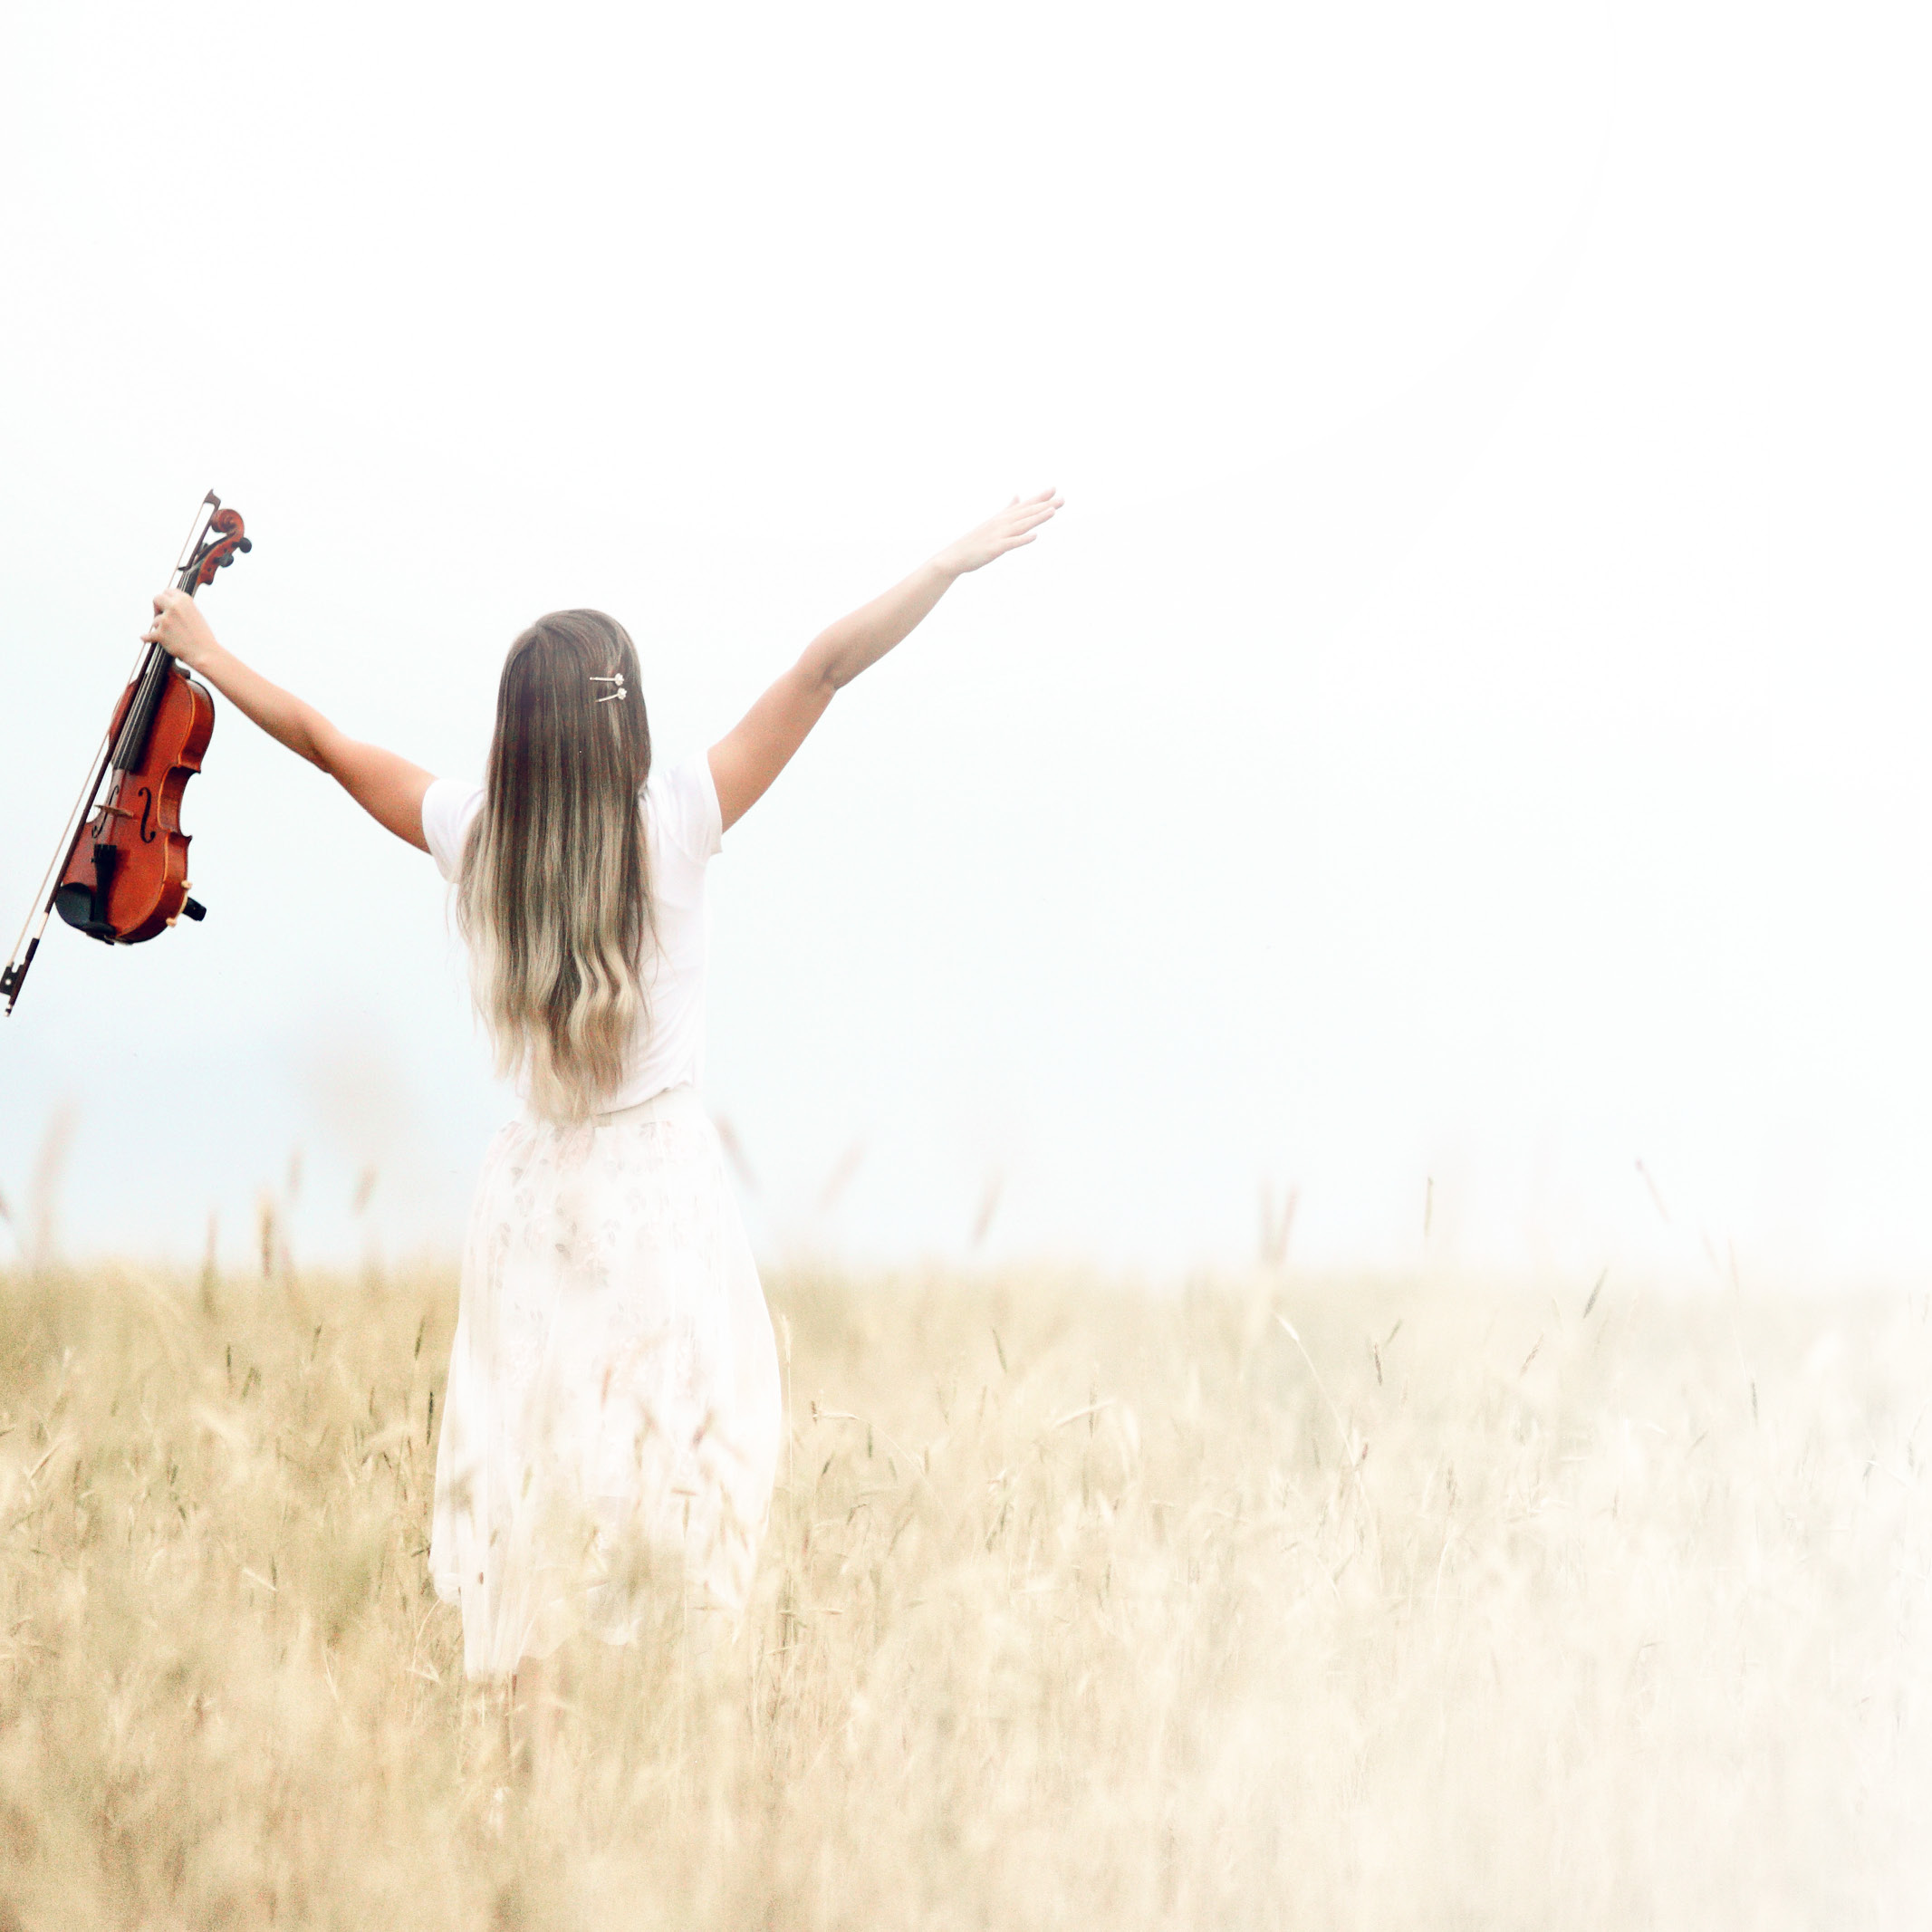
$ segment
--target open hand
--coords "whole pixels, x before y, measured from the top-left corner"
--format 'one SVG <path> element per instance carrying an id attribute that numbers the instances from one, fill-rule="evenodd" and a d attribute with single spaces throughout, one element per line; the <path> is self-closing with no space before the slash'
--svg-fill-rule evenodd
<path id="1" fill-rule="evenodd" d="M 157 592 L 153 600 L 155 618 L 149 630 L 143 633 L 143 642 L 158 642 L 173 656 L 194 670 L 205 670 L 208 658 L 219 647 L 197 601 L 179 590 L 171 588 Z"/>
<path id="2" fill-rule="evenodd" d="M 937 553 L 932 561 L 952 578 L 977 569 L 1008 550 L 1033 543 L 1037 527 L 1052 517 L 1063 501 L 1051 487 L 1023 501 L 1016 495 L 1007 506 Z"/>

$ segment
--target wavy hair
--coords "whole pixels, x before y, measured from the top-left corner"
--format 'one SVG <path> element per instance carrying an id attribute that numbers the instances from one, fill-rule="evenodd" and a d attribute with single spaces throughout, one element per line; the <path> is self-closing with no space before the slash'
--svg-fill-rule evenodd
<path id="1" fill-rule="evenodd" d="M 574 609 L 539 618 L 514 640 L 503 666 L 483 803 L 466 839 L 457 892 L 457 920 L 470 950 L 472 997 L 493 1041 L 498 1074 L 524 1079 L 532 1111 L 559 1124 L 582 1120 L 613 1093 L 623 1078 L 628 1046 L 646 1011 L 639 961 L 651 930 L 651 893 L 639 794 L 650 771 L 651 749 L 637 654 L 625 629 L 601 611 Z"/>

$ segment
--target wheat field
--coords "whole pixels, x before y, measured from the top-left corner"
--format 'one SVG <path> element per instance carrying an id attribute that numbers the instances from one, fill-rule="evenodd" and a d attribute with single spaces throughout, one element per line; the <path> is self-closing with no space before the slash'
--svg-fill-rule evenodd
<path id="1" fill-rule="evenodd" d="M 1157 1293 L 1044 1272 L 863 1280 L 798 1272 L 769 1282 L 786 1361 L 792 1435 L 751 1613 L 732 1647 L 697 1651 L 668 1606 L 661 1642 L 574 1656 L 561 1678 L 556 1746 L 532 1778 L 508 1769 L 502 1706 L 461 1678 L 459 1624 L 425 1577 L 433 1418 L 455 1305 L 447 1275 L 186 1279 L 130 1268 L 0 1279 L 0 1932 L 56 1927 L 1905 1927 L 1925 1913 L 1932 1527 L 1923 1482 L 1932 1309 L 1924 1296 L 1801 1299 L 1589 1286 L 1527 1295 L 1438 1281 L 1341 1283 L 1281 1274 Z"/>

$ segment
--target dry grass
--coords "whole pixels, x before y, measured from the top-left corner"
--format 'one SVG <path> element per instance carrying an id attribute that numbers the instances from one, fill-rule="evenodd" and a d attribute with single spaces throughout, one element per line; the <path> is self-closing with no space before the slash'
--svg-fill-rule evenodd
<path id="1" fill-rule="evenodd" d="M 578 1660 L 560 1762 L 507 1799 L 499 1717 L 461 1678 L 457 1617 L 425 1592 L 428 1405 L 448 1350 L 449 1282 L 175 1284 L 129 1273 L 0 1283 L 0 1932 L 57 1927 L 1364 1927 L 1904 1926 L 1927 1897 L 1928 1520 L 1918 1421 L 1932 1350 L 1926 1303 L 1600 1299 L 1594 1310 L 1434 1289 L 1283 1283 L 1147 1300 L 1059 1279 L 773 1283 L 791 1343 L 793 1437 L 752 1616 L 735 1653 L 695 1666 L 676 1641 Z"/>

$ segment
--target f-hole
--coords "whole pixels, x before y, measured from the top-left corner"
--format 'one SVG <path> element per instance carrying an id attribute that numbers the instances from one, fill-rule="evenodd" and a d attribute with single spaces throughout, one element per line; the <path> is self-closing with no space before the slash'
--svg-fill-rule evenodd
<path id="1" fill-rule="evenodd" d="M 157 836 L 157 831 L 150 824 L 153 798 L 152 789 L 144 785 L 141 789 L 142 805 L 139 830 L 139 835 L 143 842 L 153 842 Z"/>

